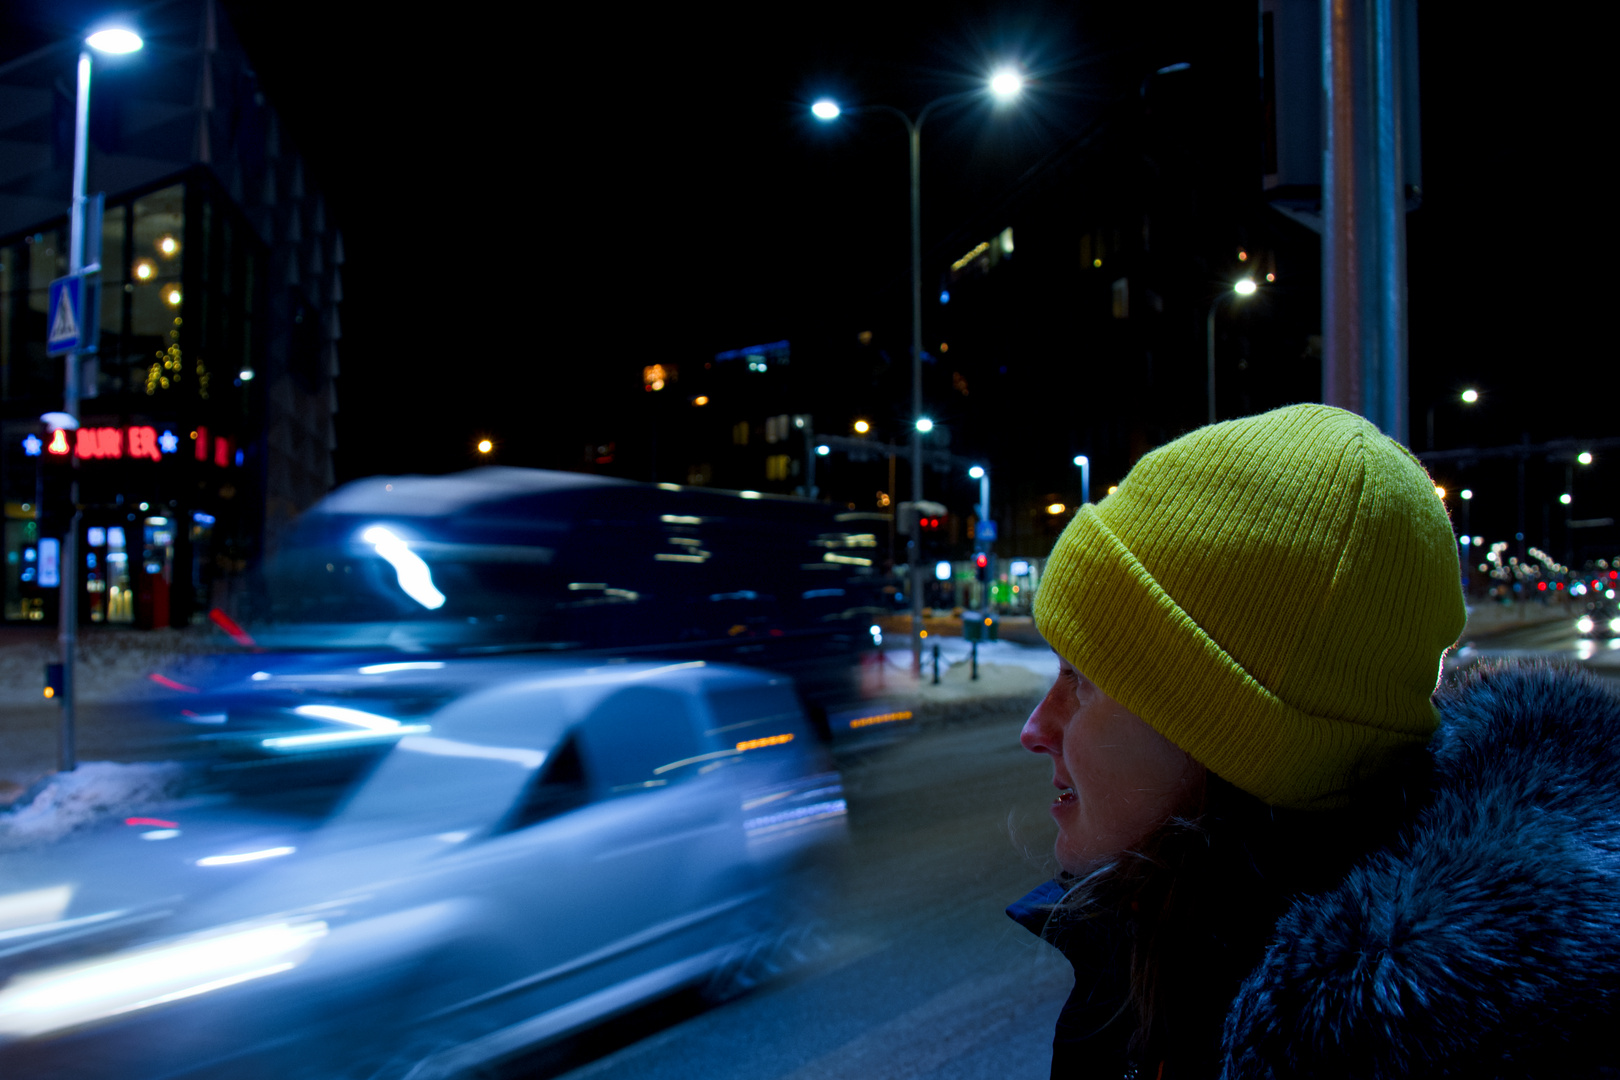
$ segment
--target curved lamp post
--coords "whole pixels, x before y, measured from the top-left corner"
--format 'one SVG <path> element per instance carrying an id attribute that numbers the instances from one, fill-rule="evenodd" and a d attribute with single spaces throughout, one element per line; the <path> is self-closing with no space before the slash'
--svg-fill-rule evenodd
<path id="1" fill-rule="evenodd" d="M 87 223 L 86 183 L 89 105 L 92 67 L 91 50 L 112 54 L 129 54 L 142 48 L 143 40 L 130 30 L 115 26 L 90 33 L 84 40 L 77 62 L 74 150 L 70 212 L 69 274 L 78 275 L 98 267 L 86 267 Z M 80 521 L 77 472 L 70 481 L 69 500 L 72 510 L 61 544 L 59 614 L 59 641 L 62 669 L 60 693 L 61 721 L 59 730 L 58 771 L 73 771 L 76 767 L 75 726 L 76 717 L 74 675 L 76 648 L 79 582 L 82 571 L 77 541 Z M 63 412 L 76 422 L 81 399 L 79 351 L 72 351 L 65 355 Z"/>
<path id="2" fill-rule="evenodd" d="M 902 110 L 888 105 L 866 105 L 846 110 L 830 99 L 819 99 L 810 108 L 816 119 L 829 123 L 847 112 L 886 112 L 899 118 L 906 127 L 910 153 L 910 206 L 912 341 L 912 399 L 911 464 L 912 520 L 908 522 L 908 563 L 911 579 L 907 590 L 911 600 L 911 638 L 914 676 L 921 673 L 922 596 L 923 570 L 921 566 L 916 504 L 922 499 L 922 435 L 932 429 L 932 421 L 923 415 L 922 388 L 922 319 L 920 253 L 920 130 L 927 117 L 938 106 L 981 95 L 985 90 L 975 89 L 942 96 L 924 105 L 914 118 Z M 994 72 L 984 88 L 995 98 L 1007 100 L 1017 96 L 1025 84 L 1022 76 L 1009 68 Z"/>

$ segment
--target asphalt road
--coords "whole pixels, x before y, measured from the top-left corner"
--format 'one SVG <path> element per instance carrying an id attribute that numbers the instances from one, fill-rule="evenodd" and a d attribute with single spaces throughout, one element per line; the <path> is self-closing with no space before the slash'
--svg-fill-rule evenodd
<path id="1" fill-rule="evenodd" d="M 1582 638 L 1575 628 L 1576 611 L 1567 618 L 1528 627 L 1519 628 L 1467 642 L 1448 657 L 1448 667 L 1496 659 L 1540 659 L 1576 663 L 1607 677 L 1620 677 L 1620 638 Z"/>
<path id="2" fill-rule="evenodd" d="M 1005 917 L 1004 906 L 1051 875 L 1050 765 L 1017 745 L 1024 710 L 1009 708 L 962 726 L 937 728 L 843 764 L 850 815 L 852 849 L 815 943 L 816 956 L 798 971 L 723 1005 L 705 1008 L 696 994 L 679 995 L 503 1069 L 503 1077 L 664 1080 L 867 1080 L 876 1076 L 892 1080 L 1045 1080 L 1052 1028 L 1073 979 L 1062 957 Z"/>

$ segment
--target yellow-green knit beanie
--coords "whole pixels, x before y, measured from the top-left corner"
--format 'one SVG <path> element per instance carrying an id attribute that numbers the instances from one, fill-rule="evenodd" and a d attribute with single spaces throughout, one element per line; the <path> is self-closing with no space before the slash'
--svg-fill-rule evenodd
<path id="1" fill-rule="evenodd" d="M 1035 606 L 1036 626 L 1056 651 L 1102 689 L 1220 777 L 1275 806 L 1331 808 L 1396 750 L 1428 741 L 1439 720 L 1431 700 L 1444 652 L 1461 632 L 1465 617 L 1457 553 L 1446 511 L 1427 473 L 1413 456 L 1358 415 L 1323 405 L 1298 405 L 1197 430 L 1144 456 L 1108 498 L 1081 508 L 1060 537 L 1046 565 Z"/>

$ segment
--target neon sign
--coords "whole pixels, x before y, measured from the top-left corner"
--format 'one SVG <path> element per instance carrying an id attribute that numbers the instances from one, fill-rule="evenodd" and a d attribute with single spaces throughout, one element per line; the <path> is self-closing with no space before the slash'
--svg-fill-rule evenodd
<path id="1" fill-rule="evenodd" d="M 156 461 L 178 454 L 181 439 L 170 429 L 159 430 L 152 425 L 131 425 L 126 427 L 101 426 L 80 428 L 74 431 L 58 429 L 50 433 L 47 443 L 31 432 L 21 440 L 25 456 L 36 457 L 44 453 L 57 457 L 72 456 L 82 461 L 94 460 L 135 459 Z M 195 434 L 197 461 L 212 462 L 220 467 L 243 464 L 245 455 L 235 448 L 233 439 L 221 436 L 210 439 L 206 428 L 200 426 Z"/>

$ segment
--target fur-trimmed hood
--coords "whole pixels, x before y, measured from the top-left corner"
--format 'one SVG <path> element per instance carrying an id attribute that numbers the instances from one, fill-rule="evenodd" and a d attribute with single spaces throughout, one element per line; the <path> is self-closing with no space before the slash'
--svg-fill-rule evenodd
<path id="1" fill-rule="evenodd" d="M 1392 846 L 1369 856 L 1331 891 L 1298 901 L 1279 922 L 1263 961 L 1244 982 L 1225 1024 L 1224 1080 L 1294 1077 L 1394 1078 L 1620 1075 L 1598 1068 L 1620 1058 L 1620 811 L 1620 693 L 1591 674 L 1535 664 L 1481 668 L 1445 691 L 1439 700 L 1444 722 L 1433 743 L 1435 796 Z"/>

